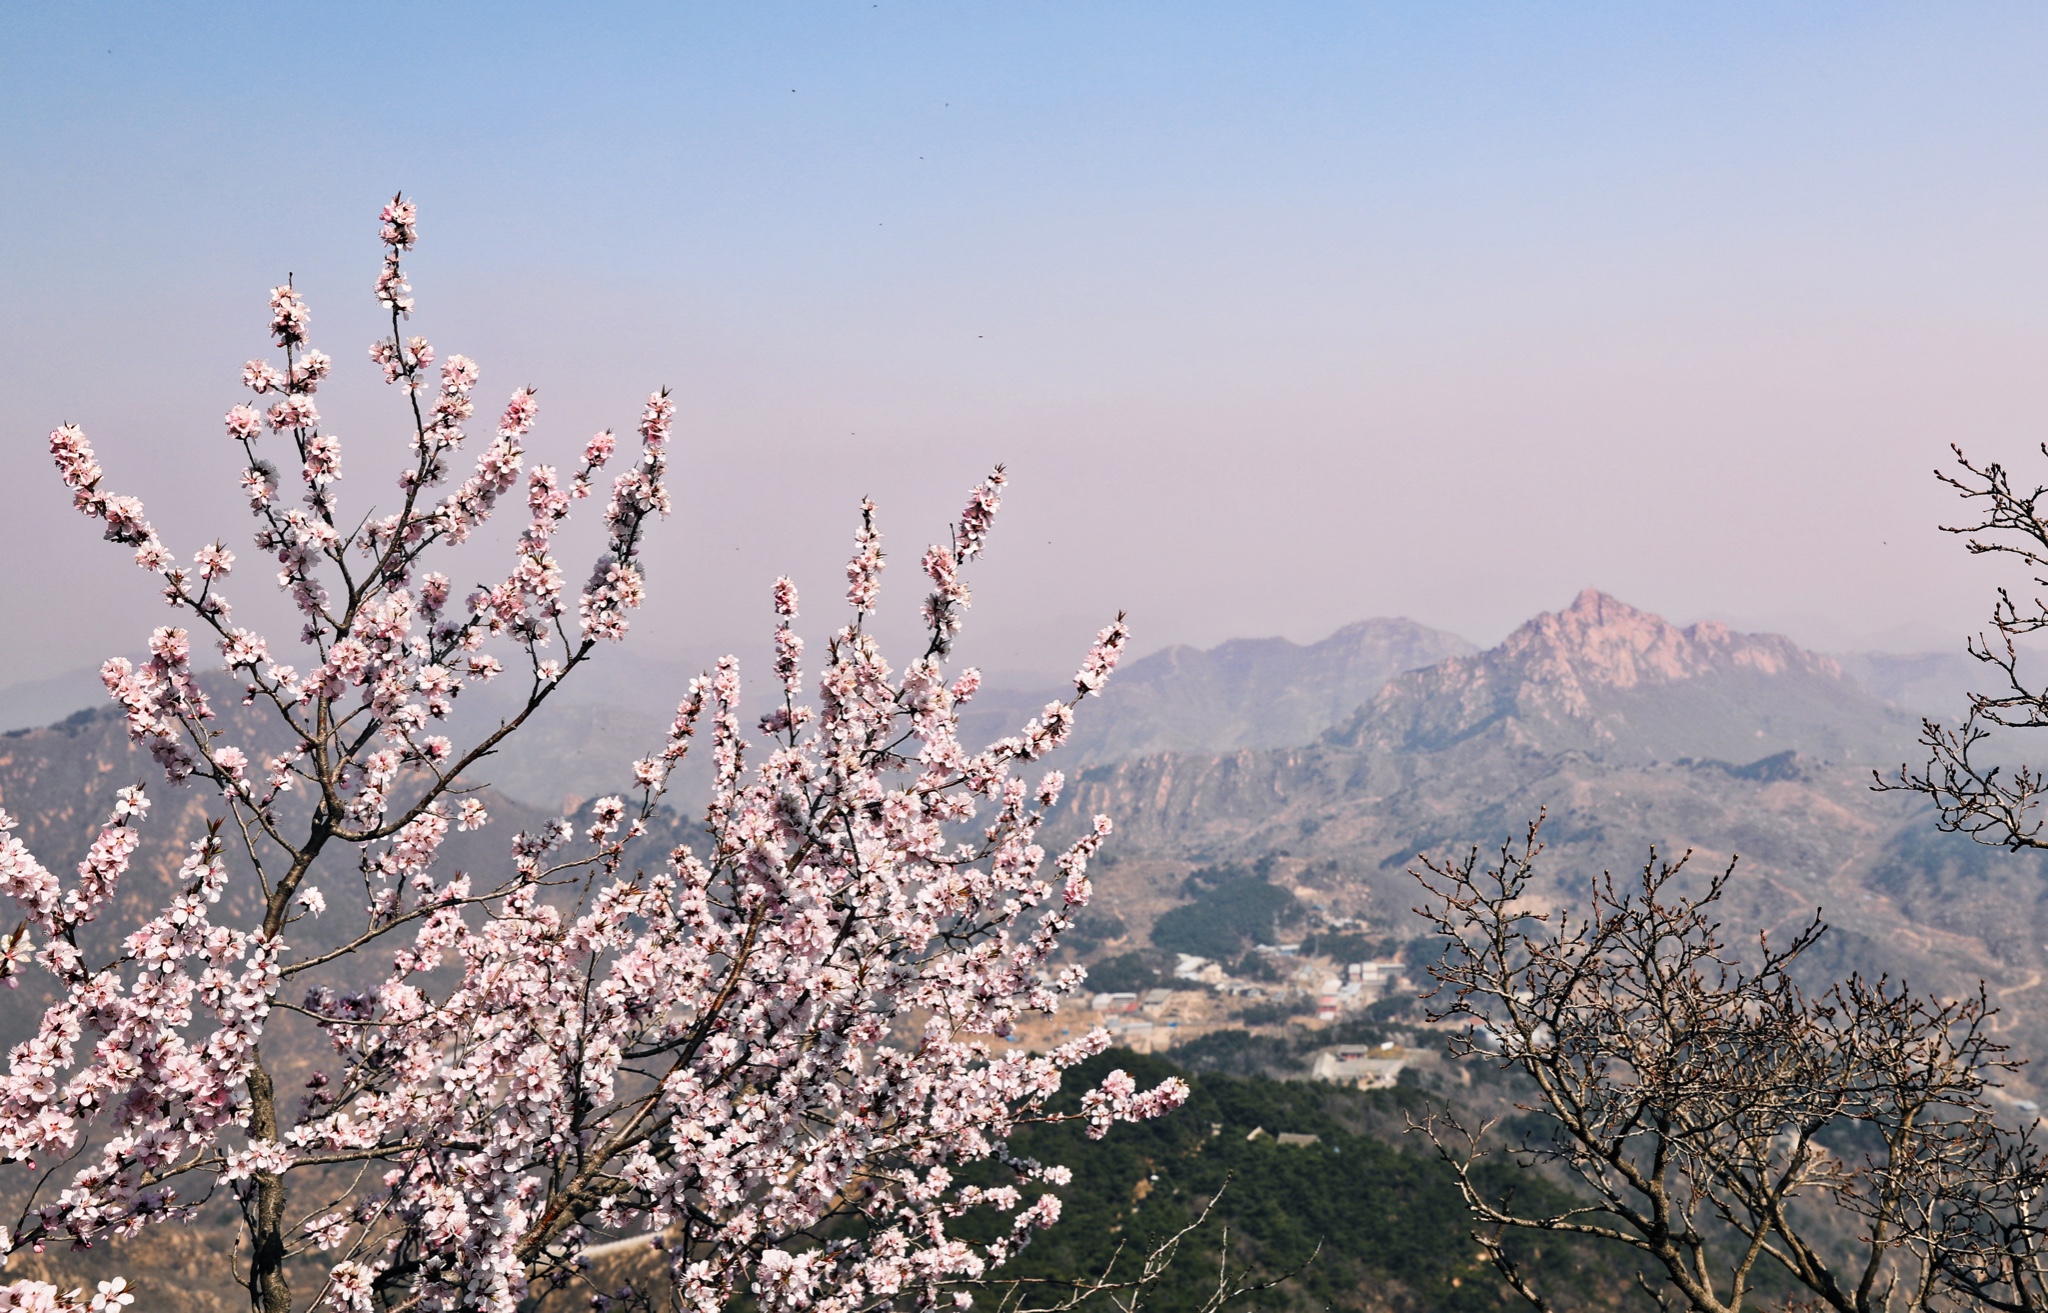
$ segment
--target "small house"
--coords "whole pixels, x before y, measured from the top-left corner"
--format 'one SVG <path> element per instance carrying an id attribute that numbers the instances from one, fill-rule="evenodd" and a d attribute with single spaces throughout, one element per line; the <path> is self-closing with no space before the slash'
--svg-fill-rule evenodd
<path id="1" fill-rule="evenodd" d="M 1388 1088 L 1396 1084 L 1400 1073 L 1410 1058 L 1406 1051 L 1388 1043 L 1378 1047 L 1362 1046 L 1339 1046 L 1318 1052 L 1311 1068 L 1312 1078 L 1364 1089 Z"/>

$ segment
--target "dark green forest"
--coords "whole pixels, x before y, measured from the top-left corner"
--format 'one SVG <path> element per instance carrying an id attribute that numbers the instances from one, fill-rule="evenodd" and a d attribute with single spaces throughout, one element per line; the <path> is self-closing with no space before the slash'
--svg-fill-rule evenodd
<path id="1" fill-rule="evenodd" d="M 1165 951 L 1187 953 L 1218 960 L 1234 958 L 1256 944 L 1277 942 L 1283 928 L 1301 922 L 1303 910 L 1293 894 L 1268 882 L 1269 863 L 1262 863 L 1249 872 L 1234 866 L 1199 868 L 1184 879 L 1182 892 L 1190 901 L 1165 911 L 1154 924 L 1150 933 L 1153 944 Z"/>
<path id="2" fill-rule="evenodd" d="M 1214 1286 L 1226 1228 L 1232 1267 L 1271 1277 L 1300 1269 L 1282 1285 L 1237 1301 L 1236 1308 L 1443 1310 L 1450 1313 L 1529 1308 L 1480 1257 L 1452 1176 L 1421 1137 L 1404 1133 L 1408 1118 L 1426 1116 L 1435 1096 L 1413 1085 L 1373 1092 L 1253 1075 L 1188 1071 L 1163 1058 L 1118 1051 L 1101 1056 L 1070 1075 L 1062 1100 L 1068 1109 L 1111 1068 L 1125 1068 L 1143 1087 L 1177 1073 L 1189 1080 L 1193 1095 L 1180 1111 L 1150 1123 L 1116 1126 L 1102 1141 L 1089 1141 L 1080 1125 L 1036 1127 L 1011 1142 L 1016 1153 L 1071 1166 L 1073 1183 L 1061 1189 L 1063 1218 L 1003 1271 L 1006 1276 L 1068 1278 L 1110 1270 L 1125 1276 L 1154 1241 L 1181 1229 L 1215 1198 L 1213 1216 L 1183 1247 L 1177 1260 L 1145 1305 L 1162 1313 L 1197 1309 Z M 1560 1308 L 1609 1308 L 1647 1301 L 1636 1291 L 1628 1254 L 1543 1239 L 1517 1250 L 1539 1285 Z M 1494 1165 L 1490 1185 L 1541 1209 L 1566 1198 L 1556 1184 L 1502 1160 Z M 1279 1145 L 1280 1132 L 1316 1135 L 1314 1145 Z"/>

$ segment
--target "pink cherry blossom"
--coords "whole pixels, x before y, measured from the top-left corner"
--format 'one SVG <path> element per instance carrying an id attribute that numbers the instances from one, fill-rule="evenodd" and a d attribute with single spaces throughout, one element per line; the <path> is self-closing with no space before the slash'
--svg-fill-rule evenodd
<path id="1" fill-rule="evenodd" d="M 775 709 L 750 737 L 734 658 L 688 684 L 667 735 L 585 813 L 507 836 L 498 861 L 445 870 L 448 833 L 485 828 L 490 757 L 646 600 L 645 536 L 667 512 L 675 403 L 656 390 L 639 410 L 637 455 L 613 477 L 598 557 L 571 608 L 556 543 L 573 507 L 618 453 L 610 431 L 588 440 L 574 466 L 527 461 L 543 440 L 534 390 L 516 390 L 468 474 L 450 487 L 480 371 L 399 328 L 416 308 L 402 260 L 418 241 L 417 207 L 398 196 L 378 216 L 384 254 L 374 291 L 390 330 L 370 352 L 410 423 L 397 477 L 372 510 L 340 508 L 341 449 L 310 399 L 332 362 L 309 344 L 310 309 L 289 283 L 272 290 L 270 328 L 283 358 L 246 367 L 242 382 L 271 403 L 227 412 L 258 547 L 298 616 L 300 651 L 229 621 L 230 551 L 217 539 L 180 567 L 134 497 L 113 492 L 84 432 L 62 425 L 48 446 L 73 505 L 156 576 L 183 623 L 155 628 L 144 660 L 110 659 L 101 675 L 131 737 L 175 784 L 205 784 L 214 807 L 157 908 L 138 922 L 102 915 L 120 893 L 151 806 L 141 787 L 124 788 L 74 872 L 41 864 L 0 812 L 0 892 L 15 903 L 21 928 L 0 940 L 0 978 L 43 973 L 52 1001 L 0 1073 L 0 1157 L 28 1205 L 0 1251 L 121 1240 L 229 1199 L 251 1229 L 238 1249 L 257 1308 L 514 1310 L 539 1292 L 582 1283 L 597 1245 L 630 1242 L 662 1253 L 680 1306 L 713 1313 L 748 1298 L 765 1313 L 838 1313 L 954 1303 L 1057 1217 L 1065 1169 L 1010 1153 L 1018 1129 L 1051 1119 L 1063 1073 L 1108 1046 L 1099 1029 L 1041 1055 L 1017 1045 L 1019 1021 L 1056 1012 L 1081 975 L 1052 965 L 1060 938 L 1092 896 L 1087 870 L 1112 830 L 1100 816 L 1045 863 L 1064 777 L 1018 773 L 1067 739 L 1079 700 L 1102 689 L 1128 637 L 1121 618 L 1098 634 L 1066 699 L 991 746 L 962 743 L 958 716 L 981 676 L 944 668 L 1006 485 L 1000 468 L 975 487 L 945 542 L 924 552 L 926 645 L 897 670 L 870 631 L 884 562 L 875 504 L 862 500 L 847 578 L 851 617 L 806 649 L 792 580 L 773 584 Z M 1080 1103 L 1088 1133 L 1171 1111 L 1187 1094 L 1178 1080 L 1145 1091 L 1117 1071 Z M 679 766 L 694 749 L 709 755 L 713 782 L 687 843 L 648 850 Z M 0 1285 L 0 1310 L 115 1311 L 135 1299 L 117 1278 L 88 1296 L 26 1279 Z M 194 656 L 210 648 L 275 736 L 231 744 Z M 451 559 L 523 484 L 526 518 L 501 569 Z M 470 681 L 510 681 L 510 711 L 458 742 L 455 706 Z M 284 1091 L 273 1031 L 305 1027 L 327 1056 Z M 1008 1218 L 984 1244 L 954 1234 L 971 1211 Z M 326 1266 L 318 1287 L 293 1291 L 286 1256 Z M 281 503 L 278 467 L 296 459 L 306 490 Z M 957 1168 L 993 1164 L 995 1184 L 964 1185 Z"/>
<path id="2" fill-rule="evenodd" d="M 270 330 L 278 346 L 287 348 L 304 343 L 311 312 L 292 286 L 288 284 L 272 289 L 270 296 L 272 315 Z"/>

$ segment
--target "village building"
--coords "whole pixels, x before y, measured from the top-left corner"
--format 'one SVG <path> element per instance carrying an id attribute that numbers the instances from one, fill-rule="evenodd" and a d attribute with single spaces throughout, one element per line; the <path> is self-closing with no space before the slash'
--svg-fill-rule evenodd
<path id="1" fill-rule="evenodd" d="M 1396 1084 L 1400 1073 L 1409 1064 L 1408 1052 L 1388 1042 L 1378 1046 L 1339 1046 L 1323 1050 L 1313 1060 L 1311 1078 L 1363 1089 L 1389 1088 Z"/>

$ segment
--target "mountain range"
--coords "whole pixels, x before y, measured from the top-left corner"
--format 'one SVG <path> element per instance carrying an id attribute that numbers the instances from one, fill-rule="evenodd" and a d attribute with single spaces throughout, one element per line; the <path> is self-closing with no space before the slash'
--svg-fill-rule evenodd
<path id="1" fill-rule="evenodd" d="M 1233 640 L 1208 650 L 1177 645 L 1125 664 L 1102 698 L 1091 700 L 1062 758 L 1072 768 L 1150 752 L 1276 747 L 1310 740 L 1360 706 L 1396 674 L 1476 650 L 1468 641 L 1405 619 L 1373 619 L 1346 626 L 1320 642 L 1301 646 L 1283 638 Z M 673 709 L 699 665 L 647 661 L 630 652 L 606 653 L 586 677 L 571 683 L 492 759 L 485 776 L 499 792 L 543 808 L 574 807 L 587 798 L 618 790 L 630 776 L 630 762 L 663 741 Z M 96 675 L 74 674 L 0 690 L 0 732 L 53 725 L 76 710 L 105 704 Z M 1014 732 L 1052 699 L 1072 696 L 1071 685 L 1027 680 L 987 685 L 962 716 L 965 739 L 987 741 Z M 508 714 L 512 704 L 493 686 L 466 690 L 459 708 L 471 722 Z"/>
<path id="2" fill-rule="evenodd" d="M 1187 872 L 1203 864 L 1259 862 L 1303 898 L 1397 936 L 1413 932 L 1414 859 L 1497 847 L 1544 815 L 1546 898 L 1573 903 L 1592 876 L 1691 848 L 1700 871 L 1740 859 L 1728 913 L 1745 934 L 1802 919 L 1821 906 L 1834 924 L 1824 965 L 1892 972 L 1952 992 L 1985 980 L 2009 1005 L 2005 1024 L 2033 1050 L 2048 1053 L 2048 911 L 2038 862 L 1937 834 L 1909 798 L 1871 791 L 1871 774 L 1916 759 L 1917 715 L 1879 694 L 1961 692 L 1968 663 L 1816 655 L 1779 636 L 1739 633 L 1711 621 L 1681 627 L 1590 589 L 1559 611 L 1536 616 L 1489 650 L 1407 620 L 1366 620 L 1310 645 L 1269 638 L 1158 652 L 1125 665 L 1102 698 L 1084 704 L 1075 738 L 1054 763 L 1071 772 L 1070 817 L 1105 812 L 1116 819 L 1115 860 L 1099 882 L 1105 904 L 1139 932 L 1181 898 Z M 24 837 L 51 862 L 76 860 L 118 785 L 152 777 L 109 708 L 0 738 L 0 805 L 24 819 Z M 620 788 L 628 762 L 660 739 L 666 718 L 641 705 L 607 701 L 552 705 L 487 767 L 498 813 L 522 826 Z M 968 739 L 1008 734 L 1060 689 L 995 688 L 970 703 Z M 166 863 L 203 820 L 203 797 L 161 788 L 145 862 Z M 466 835 L 453 861 L 491 861 Z M 488 718 L 495 709 L 486 691 L 465 713 Z M 699 796 L 702 782 L 681 778 L 677 798 Z M 658 681 L 622 665 L 614 680 Z"/>
<path id="3" fill-rule="evenodd" d="M 1982 980 L 2006 1008 L 1999 1023 L 2021 1051 L 2048 1055 L 2048 909 L 2041 861 L 1935 832 L 1930 816 L 1907 795 L 1872 791 L 1873 773 L 1918 760 L 1918 718 L 1865 690 L 1838 662 L 1773 635 L 1740 634 L 1712 622 L 1680 627 L 1590 589 L 1561 611 L 1535 616 L 1496 647 L 1397 675 L 1363 706 L 1311 742 L 1279 749 L 1149 754 L 1086 770 L 1069 790 L 1076 816 L 1100 812 L 1116 818 L 1119 862 L 1101 883 L 1108 908 L 1138 927 L 1179 901 L 1187 872 L 1200 866 L 1258 861 L 1299 898 L 1396 936 L 1414 933 L 1415 861 L 1496 850 L 1543 816 L 1540 898 L 1559 908 L 1581 903 L 1590 879 L 1689 851 L 1696 876 L 1737 864 L 1724 914 L 1737 939 L 1786 928 L 1822 909 L 1833 928 L 1811 960 L 1816 981 L 1850 970 L 1890 974 L 1943 993 L 1964 993 Z"/>
<path id="4" fill-rule="evenodd" d="M 1746 759 L 1790 750 L 1825 759 L 1864 756 L 1897 740 L 1902 719 L 1848 679 L 1836 660 L 1806 651 L 1780 636 L 1739 634 L 1715 622 L 1679 627 L 1589 588 L 1560 612 L 1538 615 L 1487 652 L 1458 656 L 1396 677 L 1325 740 L 1354 748 L 1413 754 L 1440 752 L 1472 737 L 1494 736 L 1503 744 L 1551 754 L 1579 750 L 1611 761 L 1648 762 L 1686 756 Z"/>
<path id="5" fill-rule="evenodd" d="M 1072 767 L 1167 751 L 1217 752 L 1278 747 L 1309 741 L 1371 698 L 1396 675 L 1477 651 L 1469 641 L 1406 619 L 1373 619 L 1345 626 L 1318 643 L 1300 645 L 1283 638 L 1237 639 L 1206 650 L 1176 645 L 1131 662 L 1119 670 L 1101 697 L 1085 705 L 1061 758 Z M 994 687 L 979 693 L 963 716 L 963 736 L 971 743 L 1011 733 L 1051 699 L 1072 696 L 1071 686 L 1049 684 L 1038 688 Z"/>
<path id="6" fill-rule="evenodd" d="M 1496 850 L 1542 816 L 1541 905 L 1576 906 L 1602 870 L 1625 875 L 1651 855 L 1690 851 L 1695 880 L 1736 863 L 1723 917 L 1734 942 L 1794 925 L 1821 909 L 1833 928 L 1808 959 L 1812 986 L 1858 969 L 1952 996 L 1984 986 L 2002 1009 L 1997 1033 L 2023 1057 L 2048 1056 L 2048 876 L 2042 861 L 1940 834 L 1911 796 L 1872 791 L 1872 772 L 1916 760 L 1919 713 L 1958 707 L 1975 667 L 1968 659 L 1817 655 L 1778 635 L 1741 633 L 1709 621 L 1682 627 L 1591 589 L 1560 610 L 1535 616 L 1488 650 L 1407 620 L 1366 620 L 1310 645 L 1266 638 L 1153 653 L 1122 668 L 1103 697 L 1083 704 L 1076 738 L 1049 763 L 1071 773 L 1061 826 L 1108 813 L 1116 829 L 1096 872 L 1097 908 L 1123 922 L 1120 953 L 1146 942 L 1152 923 L 1223 873 L 1262 879 L 1376 940 L 1415 935 L 1416 859 Z M 54 869 L 81 857 L 118 786 L 147 779 L 156 802 L 122 900 L 94 929 L 115 936 L 161 902 L 182 847 L 201 832 L 210 810 L 201 790 L 170 788 L 130 745 L 114 708 L 89 708 L 0 734 L 0 807 L 21 818 L 20 835 Z M 552 705 L 488 765 L 490 828 L 448 837 L 448 866 L 485 872 L 502 863 L 506 837 L 618 788 L 628 762 L 662 737 L 661 699 L 682 686 L 682 670 L 616 660 L 581 701 Z M 988 687 L 970 705 L 969 740 L 1011 733 L 1061 687 Z M 150 1251 L 155 1281 L 181 1281 L 231 1307 L 211 1241 Z M 253 750 L 279 746 L 219 677 L 212 677 L 228 728 Z M 43 1002 L 32 981 L 0 1016 L 0 1042 L 18 1037 Z M 315 1061 L 315 1045 L 281 1027 L 265 1039 L 288 1065 Z M 648 859 L 690 836 L 682 819 L 666 816 L 647 842 Z M 2048 1102 L 2048 1083 L 2023 1070 L 2003 1096 Z M 487 720 L 502 706 L 487 688 L 464 696 L 464 717 Z M 80 690 L 58 680 L 19 699 L 43 710 Z M 1135 1169 L 1115 1159 L 1119 1207 Z M 702 779 L 683 776 L 675 797 L 702 797 Z M 223 911 L 249 915 L 246 880 Z M 355 878 L 338 864 L 321 882 Z M 189 1234 L 221 1239 L 219 1224 Z"/>
<path id="7" fill-rule="evenodd" d="M 1405 619 L 1370 619 L 1345 626 L 1321 641 L 1302 645 L 1283 638 L 1235 639 L 1209 649 L 1175 645 L 1126 663 L 1100 699 L 1090 699 L 1063 757 L 1069 769 L 1162 752 L 1219 752 L 1298 746 L 1352 719 L 1395 675 L 1477 655 L 1477 647 L 1455 635 Z M 633 759 L 662 739 L 673 706 L 689 679 L 717 655 L 706 650 L 689 659 L 647 659 L 630 647 L 604 656 L 536 715 L 491 763 L 490 782 L 502 793 L 545 809 L 570 805 L 618 788 Z M 1912 714 L 1946 715 L 1959 708 L 1980 667 L 1960 653 L 1850 653 L 1820 659 L 1855 686 Z M 106 705 L 96 673 L 81 670 L 0 688 L 0 733 L 51 726 L 82 710 Z M 1071 687 L 1055 679 L 1011 676 L 989 681 L 963 716 L 966 739 L 991 739 L 1012 732 L 1054 697 L 1071 696 Z M 510 706 L 494 687 L 470 689 L 462 705 L 474 720 L 503 714 Z M 1686 631 L 1710 636 L 1721 628 L 1707 621 Z M 1854 724 L 1859 713 L 1849 710 L 1824 721 Z M 1825 681 L 1805 687 L 1836 697 L 1836 689 Z M 1654 697 L 1640 703 L 1637 720 L 1650 716 Z M 1804 712 L 1789 704 L 1784 711 L 1795 720 Z M 1663 693 L 1678 691 L 1672 680 L 1662 681 Z M 1780 638 L 1785 653 L 1799 651 Z"/>

